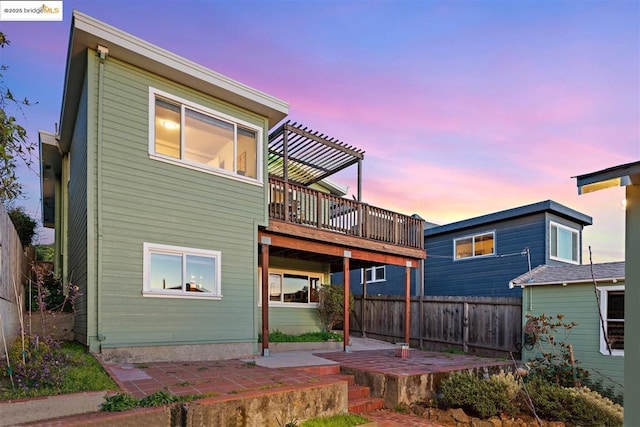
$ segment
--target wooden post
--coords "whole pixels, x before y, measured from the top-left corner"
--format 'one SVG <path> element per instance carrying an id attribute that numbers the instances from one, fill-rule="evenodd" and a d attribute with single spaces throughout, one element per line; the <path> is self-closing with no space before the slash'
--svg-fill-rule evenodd
<path id="1" fill-rule="evenodd" d="M 408 345 L 410 342 L 410 273 L 412 262 L 408 260 L 405 269 L 405 333 L 404 340 Z"/>
<path id="2" fill-rule="evenodd" d="M 348 351 L 349 341 L 349 315 L 350 311 L 349 304 L 350 286 L 349 282 L 350 280 L 349 273 L 350 269 L 349 264 L 350 251 L 344 251 L 343 265 L 344 287 L 344 309 L 343 332 L 343 348 L 346 353 Z"/>
<path id="3" fill-rule="evenodd" d="M 269 356 L 269 249 L 270 239 L 263 237 L 262 240 L 261 250 L 262 260 L 262 356 Z"/>
<path id="4" fill-rule="evenodd" d="M 466 302 L 464 302 L 463 305 L 463 352 L 466 353 L 468 352 L 469 328 L 469 304 Z"/>
<path id="5" fill-rule="evenodd" d="M 362 276 L 363 284 L 363 291 L 361 305 L 361 325 L 362 337 L 366 339 L 366 320 L 365 318 L 366 314 L 366 310 L 365 305 L 367 297 L 367 287 L 366 268 L 364 268 L 360 271 L 362 271 L 363 277 Z"/>
<path id="6" fill-rule="evenodd" d="M 574 356 L 573 348 L 571 344 L 569 344 L 568 347 L 569 354 L 570 358 L 570 362 L 572 370 L 572 375 L 573 383 L 574 387 L 578 387 L 577 375 Z"/>

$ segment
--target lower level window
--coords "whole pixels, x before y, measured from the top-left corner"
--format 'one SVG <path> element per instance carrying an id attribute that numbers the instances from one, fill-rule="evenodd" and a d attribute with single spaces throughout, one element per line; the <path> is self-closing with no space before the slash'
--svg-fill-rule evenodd
<path id="1" fill-rule="evenodd" d="M 600 298 L 601 310 L 605 323 L 605 328 L 612 355 L 624 355 L 624 286 L 611 286 L 599 288 L 600 292 Z M 602 332 L 602 328 L 599 328 L 601 337 L 601 353 L 608 355 L 609 351 Z"/>
<path id="2" fill-rule="evenodd" d="M 148 243 L 144 243 L 144 265 L 143 269 L 144 285 L 144 295 L 156 296 L 221 297 L 220 280 L 220 271 L 221 253 L 217 251 L 172 246 Z"/>
<path id="3" fill-rule="evenodd" d="M 269 274 L 269 301 L 276 303 L 300 303 L 304 304 L 317 303 L 319 296 L 318 292 L 320 287 L 321 280 L 320 276 L 313 276 L 302 274 L 271 272 Z"/>

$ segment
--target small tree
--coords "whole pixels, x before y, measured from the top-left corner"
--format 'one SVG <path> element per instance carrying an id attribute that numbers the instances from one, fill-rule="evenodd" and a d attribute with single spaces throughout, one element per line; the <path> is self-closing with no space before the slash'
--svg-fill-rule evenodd
<path id="1" fill-rule="evenodd" d="M 323 285 L 320 289 L 319 293 L 318 316 L 325 328 L 327 332 L 331 331 L 335 325 L 344 321 L 344 287 L 341 285 Z M 350 293 L 349 300 L 350 307 L 353 307 L 354 301 L 353 295 Z"/>
<path id="2" fill-rule="evenodd" d="M 16 98 L 9 88 L 5 85 L 3 72 L 7 70 L 8 66 L 0 64 L 0 202 L 7 203 L 19 197 L 23 191 L 23 186 L 17 180 L 16 171 L 19 159 L 29 167 L 32 163 L 32 155 L 36 149 L 36 144 L 28 141 L 26 129 L 20 124 L 10 110 L 14 109 L 24 116 L 21 108 L 32 104 L 27 98 L 22 99 Z M 0 49 L 10 44 L 4 33 L 0 32 Z"/>
<path id="3" fill-rule="evenodd" d="M 564 315 L 549 316 L 543 313 L 539 316 L 528 315 L 528 327 L 534 336 L 533 345 L 538 352 L 538 356 L 528 361 L 533 376 L 539 376 L 550 382 L 558 384 L 565 387 L 578 386 L 588 377 L 589 373 L 579 366 L 580 362 L 574 359 L 571 346 L 567 341 L 571 331 L 578 324 L 564 321 Z"/>
<path id="4" fill-rule="evenodd" d="M 8 214 L 24 247 L 30 246 L 36 233 L 37 222 L 26 213 L 23 207 L 17 207 L 9 210 Z"/>

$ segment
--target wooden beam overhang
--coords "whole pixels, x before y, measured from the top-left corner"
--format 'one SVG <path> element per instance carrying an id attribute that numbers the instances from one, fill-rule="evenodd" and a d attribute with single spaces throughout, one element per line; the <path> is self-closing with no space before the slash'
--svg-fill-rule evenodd
<path id="1" fill-rule="evenodd" d="M 259 239 L 266 237 L 270 238 L 272 247 L 278 247 L 305 252 L 312 254 L 318 254 L 343 259 L 345 249 L 351 252 L 351 260 L 367 261 L 377 265 L 390 265 L 407 266 L 407 262 L 410 262 L 412 268 L 418 268 L 420 259 L 424 258 L 424 251 L 414 250 L 422 254 L 419 256 L 411 256 L 378 251 L 374 249 L 357 248 L 338 243 L 307 240 L 298 237 L 294 237 L 277 234 L 269 230 L 259 230 L 258 235 Z"/>
<path id="2" fill-rule="evenodd" d="M 407 258 L 416 260 L 414 267 L 418 266 L 417 261 L 427 257 L 424 249 L 411 248 L 384 243 L 324 230 L 271 219 L 268 226 L 263 230 L 259 230 L 259 235 L 278 236 L 278 241 L 282 241 L 283 245 L 276 245 L 293 249 L 306 250 L 312 252 L 317 252 L 316 248 L 325 247 L 327 252 L 322 254 L 328 255 L 341 256 L 341 250 L 347 249 L 353 252 L 352 259 L 370 259 L 381 264 L 388 264 L 404 266 Z M 368 258 L 359 258 L 364 256 Z"/>

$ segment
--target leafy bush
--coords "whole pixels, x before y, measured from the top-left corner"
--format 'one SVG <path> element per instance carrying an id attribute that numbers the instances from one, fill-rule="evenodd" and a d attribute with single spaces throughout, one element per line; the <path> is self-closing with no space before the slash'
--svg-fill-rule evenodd
<path id="1" fill-rule="evenodd" d="M 621 426 L 623 421 L 623 408 L 609 399 L 586 387 L 566 388 L 536 376 L 525 385 L 537 414 L 542 419 L 562 421 L 574 425 L 605 426 Z M 467 373 L 454 373 L 441 382 L 439 390 L 439 404 L 445 407 L 460 407 L 471 414 L 484 418 L 505 413 L 513 416 L 525 408 L 525 395 L 521 381 L 512 374 L 502 372 L 485 380 Z"/>
<path id="2" fill-rule="evenodd" d="M 50 271 L 43 271 L 34 267 L 34 272 L 36 276 L 35 289 L 26 289 L 26 295 L 31 295 L 31 301 L 27 305 L 26 309 L 33 312 L 38 311 L 56 311 L 73 312 L 75 300 L 80 296 L 79 287 L 70 283 L 65 287 L 61 279 L 55 277 L 54 273 Z"/>
<path id="3" fill-rule="evenodd" d="M 119 412 L 129 410 L 138 407 L 138 400 L 129 394 L 123 393 L 113 395 L 105 397 L 105 402 L 101 406 L 101 411 L 108 412 Z"/>
<path id="4" fill-rule="evenodd" d="M 534 406 L 539 417 L 554 420 L 562 421 L 580 425 L 594 425 L 621 426 L 623 421 L 622 408 L 596 393 L 585 388 L 567 388 L 554 384 L 535 379 L 526 385 Z"/>
<path id="5" fill-rule="evenodd" d="M 30 217 L 25 211 L 24 207 L 16 207 L 11 209 L 7 212 L 14 226 L 24 248 L 30 245 L 36 233 L 37 221 Z"/>
<path id="6" fill-rule="evenodd" d="M 510 392 L 505 384 L 504 378 L 500 380 L 486 380 L 470 374 L 457 372 L 452 374 L 441 382 L 440 387 L 440 403 L 446 407 L 458 407 L 482 418 L 487 418 L 505 412 L 512 414 L 516 412 L 516 407 L 510 396 Z"/>
<path id="7" fill-rule="evenodd" d="M 8 368 L 8 372 L 15 383 L 15 387 L 25 391 L 35 388 L 51 388 L 55 390 L 60 390 L 65 377 L 65 372 L 69 359 L 61 349 L 60 343 L 50 338 L 30 337 L 25 335 L 23 351 L 21 338 L 16 340 L 9 351 L 9 359 L 13 364 Z"/>
<path id="8" fill-rule="evenodd" d="M 530 377 L 539 377 L 562 386 L 569 387 L 583 384 L 589 376 L 589 372 L 582 368 L 578 360 L 574 360 L 572 366 L 570 345 L 567 340 L 573 328 L 577 326 L 577 323 L 564 321 L 564 315 L 548 316 L 543 313 L 539 316 L 528 315 L 527 327 L 531 332 L 533 344 L 539 355 L 527 361 L 531 369 Z"/>
<path id="9" fill-rule="evenodd" d="M 334 327 L 336 325 L 344 321 L 344 287 L 341 285 L 323 285 L 319 291 L 319 299 L 317 311 L 320 320 L 325 328 L 326 331 L 331 331 Z M 354 307 L 354 299 L 352 293 L 349 296 L 349 301 L 350 307 Z"/>

